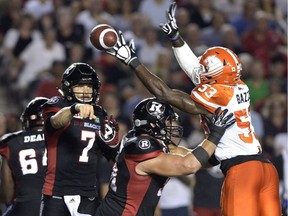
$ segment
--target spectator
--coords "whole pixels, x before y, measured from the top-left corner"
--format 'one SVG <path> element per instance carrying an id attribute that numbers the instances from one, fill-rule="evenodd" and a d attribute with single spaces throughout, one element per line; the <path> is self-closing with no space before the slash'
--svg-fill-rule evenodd
<path id="1" fill-rule="evenodd" d="M 158 55 L 163 51 L 163 47 L 157 39 L 158 39 L 158 36 L 157 31 L 155 28 L 151 27 L 146 27 L 144 30 L 144 42 L 139 50 L 139 58 L 148 66 L 146 67 L 152 68 L 156 61 Z"/>
<path id="2" fill-rule="evenodd" d="M 190 23 L 186 28 L 186 35 L 183 35 L 183 38 L 185 38 L 188 45 L 194 50 L 195 50 L 196 54 L 200 56 L 208 47 L 207 46 L 201 37 L 200 30 L 198 25 L 194 23 Z"/>
<path id="3" fill-rule="evenodd" d="M 220 200 L 221 194 L 221 188 L 223 183 L 224 177 L 220 169 L 220 166 L 216 166 L 208 169 L 203 169 L 199 170 L 199 172 L 195 174 L 196 182 L 194 188 L 193 207 L 193 211 L 196 216 L 221 216 Z"/>
<path id="4" fill-rule="evenodd" d="M 240 38 L 241 36 L 242 38 L 243 33 L 247 31 L 254 26 L 255 22 L 254 16 L 258 8 L 258 1 L 256 0 L 253 0 L 249 1 L 244 1 L 241 14 L 237 16 L 230 20 L 231 24 L 235 27 Z"/>
<path id="5" fill-rule="evenodd" d="M 264 138 L 263 149 L 271 158 L 274 154 L 274 146 L 273 148 L 275 134 L 276 135 L 280 133 L 284 133 L 287 132 L 287 99 L 284 99 L 280 97 L 273 97 L 273 100 L 270 101 L 269 108 L 269 114 L 264 120 Z"/>
<path id="6" fill-rule="evenodd" d="M 44 40 L 38 40 L 33 42 L 20 56 L 20 60 L 22 61 L 23 67 L 19 76 L 17 84 L 19 90 L 26 91 L 30 83 L 43 71 L 49 69 L 52 65 L 55 60 L 61 61 L 65 61 L 65 53 L 64 46 L 58 42 L 57 43 L 56 37 L 56 33 L 53 29 L 45 30 L 44 36 Z"/>
<path id="7" fill-rule="evenodd" d="M 193 23 L 197 24 L 201 29 L 206 27 L 210 26 L 212 22 L 212 18 L 215 10 L 212 3 L 214 1 L 208 0 L 203 0 L 199 1 L 191 0 L 187 0 L 189 1 L 184 1 L 183 4 L 180 4 L 180 7 L 184 7 L 185 8 L 189 11 L 190 15 L 190 21 Z"/>
<path id="8" fill-rule="evenodd" d="M 165 22 L 165 13 L 170 3 L 170 1 L 168 0 L 142 0 L 140 4 L 138 10 L 139 8 L 139 12 L 143 14 L 149 21 L 147 24 L 153 28 L 158 28 L 159 24 Z"/>
<path id="9" fill-rule="evenodd" d="M 262 11 L 258 11 L 255 15 L 255 26 L 248 30 L 243 33 L 242 38 L 242 42 L 244 49 L 254 57 L 260 58 L 263 62 L 265 67 L 265 77 L 268 77 L 268 71 L 267 69 L 272 57 L 276 55 L 282 54 L 282 46 L 287 47 L 287 42 L 284 35 L 276 31 L 269 28 L 269 19 L 268 14 Z M 282 57 L 287 59 L 287 55 Z"/>
<path id="10" fill-rule="evenodd" d="M 212 18 L 211 25 L 206 27 L 201 30 L 201 37 L 205 44 L 209 47 L 214 46 L 218 46 L 222 44 L 223 42 L 222 27 L 227 21 L 225 16 L 223 12 L 217 11 L 215 11 Z"/>
<path id="11" fill-rule="evenodd" d="M 54 8 L 53 1 L 51 0 L 28 0 L 24 3 L 24 7 L 23 10 L 27 13 L 34 17 L 37 21 L 39 19 L 44 15 L 53 12 Z"/>
<path id="12" fill-rule="evenodd" d="M 268 87 L 268 82 L 265 78 L 265 68 L 263 63 L 261 59 L 254 59 L 254 61 L 249 72 L 249 76 L 248 77 L 245 81 L 248 87 L 249 87 L 250 93 L 251 106 L 257 111 L 259 111 L 261 106 L 262 106 L 264 99 L 268 96 L 269 92 Z"/>
<path id="13" fill-rule="evenodd" d="M 61 96 L 59 89 L 61 85 L 62 75 L 66 67 L 66 64 L 62 61 L 55 61 L 52 66 L 50 70 L 48 72 L 49 74 L 42 80 L 40 80 L 36 87 L 35 96 L 40 96 L 50 98 L 54 96 Z"/>

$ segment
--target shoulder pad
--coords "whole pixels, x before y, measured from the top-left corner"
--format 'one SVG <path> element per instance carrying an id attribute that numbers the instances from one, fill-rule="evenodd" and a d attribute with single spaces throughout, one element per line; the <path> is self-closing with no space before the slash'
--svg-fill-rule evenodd
<path id="1" fill-rule="evenodd" d="M 144 136 L 139 136 L 141 137 L 136 137 L 128 139 L 126 144 L 125 142 L 124 147 L 125 154 L 129 157 L 129 155 L 133 156 L 133 160 L 141 161 L 156 157 L 161 153 L 163 152 L 164 146 L 163 146 L 156 140 L 150 137 Z"/>
<path id="2" fill-rule="evenodd" d="M 64 107 L 69 106 L 69 105 L 62 97 L 57 96 L 50 98 L 42 107 L 42 108 L 55 107 L 59 107 L 63 108 Z"/>
<path id="3" fill-rule="evenodd" d="M 7 143 L 9 141 L 13 138 L 16 137 L 24 132 L 25 131 L 21 130 L 20 131 L 9 133 L 3 135 L 0 139 L 0 145 L 3 143 Z"/>

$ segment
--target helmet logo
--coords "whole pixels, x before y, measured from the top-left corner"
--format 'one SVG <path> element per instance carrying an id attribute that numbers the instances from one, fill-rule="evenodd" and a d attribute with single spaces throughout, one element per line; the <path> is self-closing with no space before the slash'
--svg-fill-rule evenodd
<path id="1" fill-rule="evenodd" d="M 223 66 L 223 62 L 217 57 L 215 56 L 217 55 L 212 55 L 214 56 L 209 56 L 205 59 L 205 63 L 207 64 L 205 67 L 207 72 L 208 71 L 209 73 L 213 72 L 211 73 L 219 72 L 217 71 L 222 70 Z"/>
<path id="2" fill-rule="evenodd" d="M 151 102 L 147 104 L 147 110 L 150 115 L 157 116 L 163 113 L 164 113 L 165 109 L 165 106 L 164 106 L 160 103 L 153 101 L 151 101 Z"/>
<path id="3" fill-rule="evenodd" d="M 147 139 L 143 139 L 139 141 L 138 145 L 140 148 L 144 150 L 150 148 L 151 144 L 149 140 Z"/>
<path id="4" fill-rule="evenodd" d="M 46 103 L 50 104 L 54 104 L 58 102 L 59 100 L 59 98 L 55 97 L 50 98 L 52 99 L 48 99 L 50 100 Z"/>

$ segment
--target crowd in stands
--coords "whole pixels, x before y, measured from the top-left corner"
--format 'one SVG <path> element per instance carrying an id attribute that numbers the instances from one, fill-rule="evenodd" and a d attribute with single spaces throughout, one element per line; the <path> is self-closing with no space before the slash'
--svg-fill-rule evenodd
<path id="1" fill-rule="evenodd" d="M 0 83 L 6 93 L 6 98 L 0 100 L 6 100 L 9 106 L 2 110 L 0 114 L 0 135 L 18 130 L 21 126 L 18 118 L 23 109 L 32 98 L 36 96 L 50 97 L 61 94 L 58 90 L 63 72 L 67 66 L 74 62 L 86 62 L 95 68 L 101 81 L 101 97 L 99 102 L 107 111 L 119 119 L 130 128 L 131 115 L 135 105 L 150 94 L 132 72 L 117 59 L 95 49 L 89 41 L 89 34 L 92 28 L 98 24 L 103 23 L 109 24 L 117 30 L 121 30 L 127 39 L 134 39 L 137 48 L 139 59 L 171 87 L 180 89 L 188 93 L 194 88 L 193 84 L 181 69 L 174 58 L 170 42 L 160 30 L 159 24 L 166 21 L 166 11 L 172 0 L 1 0 L 0 6 Z M 178 27 L 184 39 L 199 57 L 210 46 L 224 46 L 234 51 L 239 57 L 242 62 L 243 69 L 241 77 L 247 84 L 250 90 L 252 121 L 265 153 L 276 166 L 280 177 L 280 195 L 283 201 L 287 202 L 288 180 L 283 161 L 287 161 L 287 116 L 287 0 L 177 0 L 178 7 L 176 15 Z M 184 128 L 184 144 L 192 149 L 204 138 L 198 122 L 198 117 L 181 113 L 182 121 Z M 190 184 L 191 192 L 191 206 L 194 195 L 193 188 L 195 182 Z M 212 203 L 202 208 L 218 208 Z M 194 205 L 199 205 L 202 200 L 194 200 Z M 210 190 L 204 186 L 202 190 Z M 215 193 L 216 201 L 219 195 Z M 199 179 L 203 178 L 199 172 Z M 214 181 L 219 181 L 220 176 Z"/>

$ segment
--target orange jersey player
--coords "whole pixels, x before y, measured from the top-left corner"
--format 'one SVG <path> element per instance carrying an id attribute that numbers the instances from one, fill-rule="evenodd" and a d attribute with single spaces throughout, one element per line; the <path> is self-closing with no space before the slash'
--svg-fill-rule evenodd
<path id="1" fill-rule="evenodd" d="M 124 63 L 130 66 L 148 90 L 160 100 L 164 101 L 185 112 L 192 114 L 200 114 L 203 128 L 208 135 L 210 132 L 207 126 L 207 122 L 205 118 L 210 117 L 217 107 L 225 109 L 234 114 L 236 120 L 236 124 L 226 130 L 215 151 L 215 155 L 208 161 L 213 165 L 220 162 L 225 178 L 222 189 L 221 202 L 221 211 L 224 216 L 277 216 L 281 215 L 279 192 L 279 181 L 277 171 L 273 165 L 262 153 L 260 144 L 255 133 L 251 122 L 249 89 L 245 83 L 240 80 L 242 67 L 238 57 L 233 51 L 223 47 L 213 47 L 206 50 L 198 59 L 182 38 L 179 33 L 175 18 L 176 4 L 175 2 L 170 5 L 167 15 L 168 19 L 167 23 L 160 25 L 161 29 L 167 34 L 173 45 L 173 51 L 178 62 L 181 67 L 190 78 L 196 86 L 192 91 L 190 95 L 182 91 L 170 88 L 158 77 L 152 73 L 141 63 L 136 55 L 135 48 L 133 41 L 127 44 L 121 31 L 119 31 L 119 41 L 112 49 L 105 52 L 116 57 Z"/>

